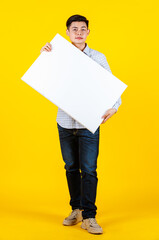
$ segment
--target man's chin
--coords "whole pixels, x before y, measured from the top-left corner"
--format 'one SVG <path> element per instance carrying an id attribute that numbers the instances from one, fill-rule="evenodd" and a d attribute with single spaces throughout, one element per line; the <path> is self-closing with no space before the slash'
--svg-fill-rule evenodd
<path id="1" fill-rule="evenodd" d="M 80 44 L 86 43 L 85 42 L 82 38 L 81 40 L 75 39 L 73 42 L 73 43 L 77 44 L 81 43 Z"/>

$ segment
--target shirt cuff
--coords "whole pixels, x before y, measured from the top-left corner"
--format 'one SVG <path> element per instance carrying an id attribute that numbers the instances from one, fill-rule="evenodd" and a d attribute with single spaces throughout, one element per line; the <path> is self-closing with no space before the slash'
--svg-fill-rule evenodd
<path id="1" fill-rule="evenodd" d="M 112 108 L 115 108 L 117 111 L 118 109 L 121 104 L 121 96 L 113 106 Z"/>

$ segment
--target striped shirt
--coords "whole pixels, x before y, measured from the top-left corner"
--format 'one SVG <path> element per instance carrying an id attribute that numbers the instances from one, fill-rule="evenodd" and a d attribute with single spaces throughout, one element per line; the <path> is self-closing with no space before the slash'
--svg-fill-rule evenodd
<path id="1" fill-rule="evenodd" d="M 86 128 L 62 110 L 63 109 L 58 108 L 57 116 L 56 118 L 56 122 L 62 127 L 71 129 L 74 128 L 78 129 L 79 128 Z M 110 72 L 112 72 L 111 71 L 106 58 L 104 54 L 96 50 L 92 49 L 88 47 L 87 43 L 86 42 L 86 46 L 83 51 L 84 53 L 95 61 L 103 67 Z M 117 111 L 121 103 L 121 96 L 113 106 L 112 108 L 115 108 Z"/>

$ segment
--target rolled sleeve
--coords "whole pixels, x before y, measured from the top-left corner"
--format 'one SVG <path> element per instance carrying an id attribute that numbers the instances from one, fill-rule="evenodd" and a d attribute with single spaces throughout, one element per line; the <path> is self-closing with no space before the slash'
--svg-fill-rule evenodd
<path id="1" fill-rule="evenodd" d="M 121 97 L 120 97 L 113 106 L 112 108 L 115 108 L 117 111 L 122 102 L 121 99 Z"/>

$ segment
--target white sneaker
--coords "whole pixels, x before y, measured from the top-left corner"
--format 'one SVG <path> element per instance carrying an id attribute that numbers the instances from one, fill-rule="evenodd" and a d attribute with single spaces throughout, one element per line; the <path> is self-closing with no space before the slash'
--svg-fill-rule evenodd
<path id="1" fill-rule="evenodd" d="M 71 214 L 66 218 L 64 219 L 63 224 L 63 225 L 68 226 L 74 225 L 78 223 L 79 222 L 81 222 L 83 218 L 82 217 L 82 210 L 78 209 L 74 209 L 76 210 L 72 210 Z"/>
<path id="2" fill-rule="evenodd" d="M 83 219 L 81 226 L 81 228 L 85 229 L 86 230 L 90 233 L 95 234 L 102 234 L 103 232 L 102 228 L 98 225 L 96 219 L 94 218 L 90 218 L 86 219 Z"/>

